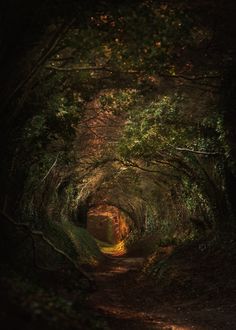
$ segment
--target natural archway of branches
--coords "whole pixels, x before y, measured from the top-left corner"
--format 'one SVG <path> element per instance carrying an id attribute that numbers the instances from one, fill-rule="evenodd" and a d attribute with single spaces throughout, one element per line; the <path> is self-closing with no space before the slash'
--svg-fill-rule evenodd
<path id="1" fill-rule="evenodd" d="M 19 323 L 27 328 L 68 329 L 116 329 L 122 324 L 122 329 L 232 329 L 235 323 L 234 315 L 236 284 L 234 279 L 235 265 L 236 182 L 235 125 L 235 5 L 233 1 L 157 1 L 135 0 L 128 3 L 112 1 L 78 1 L 34 2 L 13 0 L 3 5 L 1 12 L 2 34 L 0 38 L 1 98 L 0 116 L 1 126 L 1 190 L 0 194 L 1 240 L 1 288 L 5 305 L 0 314 L 9 330 Z"/>

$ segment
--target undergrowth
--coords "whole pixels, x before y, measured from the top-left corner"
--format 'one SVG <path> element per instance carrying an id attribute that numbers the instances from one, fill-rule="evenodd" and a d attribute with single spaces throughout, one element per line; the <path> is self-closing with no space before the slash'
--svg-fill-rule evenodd
<path id="1" fill-rule="evenodd" d="M 66 278 L 68 279 L 60 288 L 56 285 L 65 278 L 62 273 L 52 274 L 44 274 L 46 278 L 41 274 L 30 278 L 23 277 L 14 271 L 4 268 L 4 276 L 0 277 L 1 298 L 2 306 L 0 314 L 1 319 L 4 330 L 12 330 L 17 328 L 19 322 L 23 325 L 25 329 L 43 329 L 53 330 L 59 328 L 63 330 L 75 329 L 86 329 L 103 330 L 107 329 L 105 321 L 98 315 L 93 312 L 86 306 L 87 290 L 81 286 L 81 282 L 76 281 L 75 276 L 71 273 L 67 275 L 73 275 Z"/>
<path id="2" fill-rule="evenodd" d="M 209 300 L 213 300 L 219 297 L 223 299 L 230 295 L 235 297 L 236 289 L 235 275 L 236 269 L 236 241 L 234 237 L 227 237 L 222 239 L 212 238 L 207 240 L 202 239 L 194 241 L 190 241 L 178 246 L 161 247 L 147 259 L 146 263 L 143 269 L 142 278 L 151 277 L 156 284 L 159 297 L 168 293 L 174 298 L 178 298 L 183 301 L 186 298 L 196 299 L 202 296 L 206 296 Z"/>

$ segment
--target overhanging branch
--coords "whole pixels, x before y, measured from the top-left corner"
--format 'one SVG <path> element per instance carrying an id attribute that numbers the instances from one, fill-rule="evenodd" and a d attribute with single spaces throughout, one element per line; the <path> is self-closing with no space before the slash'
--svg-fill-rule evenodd
<path id="1" fill-rule="evenodd" d="M 80 71 L 101 71 L 114 72 L 110 69 L 105 67 L 89 66 L 82 66 L 65 67 L 61 67 L 57 66 L 50 64 L 52 65 L 48 65 L 44 68 L 51 70 L 67 72 Z"/>
<path id="2" fill-rule="evenodd" d="M 212 152 L 199 150 L 195 150 L 187 148 L 183 148 L 177 147 L 178 148 L 174 148 L 178 151 L 193 153 L 198 154 L 213 156 L 220 155 L 220 153 L 218 152 Z"/>

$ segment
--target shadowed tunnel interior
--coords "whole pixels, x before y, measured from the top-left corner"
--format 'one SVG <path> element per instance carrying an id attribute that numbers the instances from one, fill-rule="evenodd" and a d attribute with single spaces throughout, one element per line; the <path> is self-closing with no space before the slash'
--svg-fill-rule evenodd
<path id="1" fill-rule="evenodd" d="M 42 330 L 115 329 L 233 329 L 235 325 L 236 287 L 236 242 L 235 238 L 236 218 L 236 151 L 235 78 L 236 74 L 235 53 L 235 1 L 158 1 L 152 0 L 112 1 L 46 1 L 10 0 L 0 5 L 0 63 L 1 71 L 0 136 L 1 152 L 0 195 L 0 328 L 12 330 L 20 328 Z"/>

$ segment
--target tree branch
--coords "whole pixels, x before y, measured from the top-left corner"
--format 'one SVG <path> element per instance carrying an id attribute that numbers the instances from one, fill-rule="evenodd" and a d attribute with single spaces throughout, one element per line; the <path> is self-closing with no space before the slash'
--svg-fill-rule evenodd
<path id="1" fill-rule="evenodd" d="M 212 152 L 197 150 L 195 150 L 187 148 L 182 148 L 179 147 L 175 148 L 177 151 L 188 152 L 197 154 L 208 155 L 215 156 L 221 154 L 218 152 Z"/>
<path id="2" fill-rule="evenodd" d="M 194 76 L 186 76 L 181 74 L 171 75 L 165 74 L 161 74 L 162 77 L 170 78 L 181 79 L 192 81 L 196 81 L 208 79 L 219 79 L 222 77 L 219 75 L 208 75 L 196 76 L 192 75 Z"/>
<path id="3" fill-rule="evenodd" d="M 101 71 L 114 72 L 110 69 L 105 67 L 91 66 L 86 66 L 80 67 L 82 66 L 65 67 L 60 67 L 50 64 L 52 65 L 48 65 L 44 68 L 51 70 L 67 72 L 80 71 Z"/>
<path id="4" fill-rule="evenodd" d="M 8 98 L 7 98 L 5 103 L 4 103 L 2 108 L 5 109 L 18 92 L 24 88 L 36 75 L 41 67 L 51 55 L 58 44 L 61 40 L 62 36 L 66 33 L 71 26 L 75 20 L 74 18 L 69 24 L 65 24 L 65 23 L 61 25 L 52 37 L 48 44 L 48 46 L 44 51 L 32 69 L 29 73 L 23 80 L 19 82 Z M 17 108 L 11 117 L 9 121 L 16 116 L 19 110 L 18 108 Z"/>
<path id="5" fill-rule="evenodd" d="M 58 154 L 54 162 L 46 174 L 41 181 L 41 183 L 46 179 L 52 170 L 55 166 L 57 162 L 59 155 L 60 154 Z"/>
<path id="6" fill-rule="evenodd" d="M 50 64 L 51 65 L 46 65 L 45 68 L 49 70 L 60 71 L 64 72 L 89 71 L 104 71 L 112 73 L 121 74 L 138 74 L 142 73 L 142 71 L 134 70 L 122 71 L 111 69 L 113 68 L 98 66 L 77 66 L 75 65 L 71 67 L 65 67 L 57 66 Z"/>
<path id="7" fill-rule="evenodd" d="M 79 267 L 74 261 L 67 253 L 62 250 L 58 248 L 45 236 L 43 232 L 31 229 L 29 224 L 27 223 L 19 223 L 17 222 L 12 218 L 0 209 L 0 215 L 6 220 L 15 226 L 21 228 L 26 231 L 27 231 L 31 234 L 30 235 L 39 237 L 46 243 L 56 252 L 61 255 L 68 261 L 73 265 L 74 269 L 84 276 L 91 283 L 95 282 L 94 281 L 90 275 Z"/>

